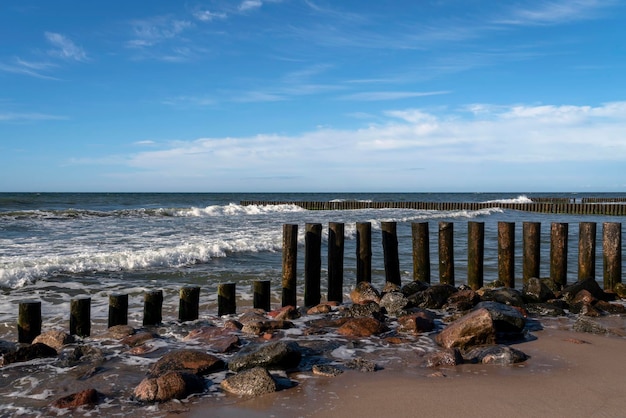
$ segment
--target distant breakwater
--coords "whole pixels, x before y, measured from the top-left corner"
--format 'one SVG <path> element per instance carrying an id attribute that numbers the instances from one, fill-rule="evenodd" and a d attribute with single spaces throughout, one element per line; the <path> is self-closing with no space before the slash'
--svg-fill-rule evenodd
<path id="1" fill-rule="evenodd" d="M 257 201 L 247 200 L 239 202 L 243 206 L 255 205 L 259 206 L 280 205 L 295 205 L 307 210 L 347 210 L 370 209 L 407 209 L 448 211 L 477 210 L 497 208 L 530 212 L 587 215 L 601 215 L 626 216 L 626 197 L 624 198 L 583 198 L 579 203 L 569 198 L 530 198 L 531 202 L 449 202 L 386 201 L 358 201 L 354 200 L 336 201 Z"/>

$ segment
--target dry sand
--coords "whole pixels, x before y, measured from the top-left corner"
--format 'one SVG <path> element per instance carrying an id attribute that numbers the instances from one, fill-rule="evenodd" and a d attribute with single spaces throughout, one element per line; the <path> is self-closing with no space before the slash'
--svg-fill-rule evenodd
<path id="1" fill-rule="evenodd" d="M 435 369 L 408 367 L 401 370 L 383 370 L 373 373 L 349 371 L 336 378 L 294 378 L 300 382 L 298 387 L 253 399 L 244 400 L 228 395 L 219 401 L 200 399 L 181 407 L 176 416 L 195 417 L 331 417 L 460 417 L 626 417 L 626 339 L 619 337 L 587 334 L 561 330 L 556 324 L 532 333 L 537 339 L 513 346 L 532 356 L 523 365 L 513 366 L 483 365 L 479 364 Z"/>

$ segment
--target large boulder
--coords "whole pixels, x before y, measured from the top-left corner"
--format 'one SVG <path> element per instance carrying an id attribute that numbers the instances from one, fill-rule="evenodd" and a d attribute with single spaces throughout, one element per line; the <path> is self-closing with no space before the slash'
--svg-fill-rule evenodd
<path id="1" fill-rule="evenodd" d="M 221 382 L 221 386 L 225 391 L 242 396 L 259 396 L 264 394 L 276 392 L 278 390 L 278 386 L 276 382 L 269 372 L 264 367 L 253 367 L 255 368 L 248 369 L 227 378 Z"/>
<path id="2" fill-rule="evenodd" d="M 74 342 L 74 338 L 70 335 L 62 331 L 56 330 L 51 330 L 38 335 L 32 342 L 33 344 L 42 343 L 50 347 L 54 348 L 58 352 L 66 345 Z"/>
<path id="3" fill-rule="evenodd" d="M 99 394 L 95 389 L 91 388 L 83 391 L 65 396 L 57 400 L 52 403 L 52 407 L 59 409 L 75 409 L 81 407 L 85 407 L 89 408 L 95 406 L 98 402 Z"/>
<path id="4" fill-rule="evenodd" d="M 446 349 L 437 351 L 430 353 L 425 356 L 425 363 L 426 367 L 453 366 L 455 366 L 463 363 L 463 358 L 458 348 L 450 348 Z"/>
<path id="5" fill-rule="evenodd" d="M 371 301 L 367 301 L 360 304 L 353 304 L 344 312 L 346 316 L 355 317 L 373 317 L 380 320 L 384 320 L 384 315 L 382 311 L 381 307 L 377 302 Z"/>
<path id="6" fill-rule="evenodd" d="M 357 283 L 356 288 L 351 291 L 350 296 L 351 299 L 354 304 L 360 304 L 365 303 L 371 301 L 378 303 L 380 302 L 380 292 L 371 285 L 371 283 L 364 281 L 360 281 L 362 282 Z"/>
<path id="7" fill-rule="evenodd" d="M 201 351 L 188 349 L 182 349 L 170 352 L 159 359 L 152 367 L 149 374 L 153 377 L 157 377 L 171 371 L 179 371 L 198 375 L 202 375 L 225 369 L 225 363 L 220 359 L 210 354 Z"/>
<path id="8" fill-rule="evenodd" d="M 230 361 L 228 365 L 229 370 L 236 372 L 257 367 L 262 367 L 270 369 L 283 369 L 283 370 L 295 368 L 299 365 L 302 356 L 299 345 L 294 342 L 289 342 L 280 341 L 270 343 L 248 346 L 235 355 Z"/>
<path id="9" fill-rule="evenodd" d="M 506 365 L 518 363 L 525 361 L 530 357 L 521 351 L 508 346 L 500 345 L 493 345 L 491 346 L 485 346 L 475 347 L 467 351 L 463 356 L 464 360 L 468 362 L 474 363 L 491 364 Z"/>
<path id="10" fill-rule="evenodd" d="M 597 299 L 602 300 L 608 301 L 613 299 L 615 295 L 605 293 L 603 289 L 599 285 L 593 278 L 589 278 L 580 280 L 564 288 L 561 293 L 561 297 L 569 303 L 573 301 L 573 300 L 580 291 L 585 290 L 587 291 Z"/>
<path id="11" fill-rule="evenodd" d="M 28 361 L 39 358 L 56 357 L 58 352 L 54 348 L 42 343 L 36 343 L 22 347 L 20 347 L 17 351 L 8 353 L 2 357 L 0 365 L 4 366 L 15 363 Z"/>
<path id="12" fill-rule="evenodd" d="M 204 391 L 204 380 L 195 374 L 178 371 L 169 371 L 164 374 L 157 377 L 150 377 L 143 380 L 134 390 L 134 397 L 138 400 L 144 402 L 164 402 L 173 399 L 183 399 L 194 393 L 200 393 Z"/>
<path id="13" fill-rule="evenodd" d="M 522 333 L 525 327 L 525 319 L 520 311 L 508 305 L 491 301 L 484 301 L 476 305 L 475 309 L 486 309 L 490 314 L 493 321 L 496 332 L 503 334 L 518 334 Z"/>
<path id="14" fill-rule="evenodd" d="M 214 327 L 203 327 L 192 331 L 183 339 L 186 341 L 195 341 L 202 344 L 202 346 L 208 350 L 219 353 L 223 353 L 231 351 L 240 345 L 239 337 L 235 335 L 233 330 L 224 328 Z"/>
<path id="15" fill-rule="evenodd" d="M 464 289 L 452 294 L 447 300 L 445 306 L 444 304 L 444 309 L 457 312 L 470 310 L 478 303 L 480 302 L 480 297 L 474 290 L 470 289 Z"/>
<path id="16" fill-rule="evenodd" d="M 421 333 L 431 332 L 435 329 L 434 316 L 427 311 L 420 311 L 405 315 L 398 318 L 398 331 L 402 332 Z"/>
<path id="17" fill-rule="evenodd" d="M 528 279 L 523 285 L 522 293 L 523 297 L 527 302 L 536 303 L 546 302 L 547 301 L 555 298 L 555 295 L 551 288 L 542 280 L 538 278 L 533 278 Z"/>
<path id="18" fill-rule="evenodd" d="M 412 305 L 418 307 L 428 309 L 440 309 L 444 306 L 451 295 L 457 292 L 457 290 L 454 286 L 447 284 L 436 284 L 429 287 L 422 291 L 415 293 L 407 298 Z"/>
<path id="19" fill-rule="evenodd" d="M 505 287 L 493 289 L 487 288 L 479 289 L 477 292 L 481 298 L 482 301 L 492 301 L 512 306 L 520 307 L 524 306 L 525 303 L 523 299 L 522 294 L 519 290 L 511 288 Z"/>
<path id="20" fill-rule="evenodd" d="M 481 308 L 470 312 L 462 317 L 451 323 L 442 331 L 436 335 L 435 340 L 438 344 L 446 348 L 452 348 L 456 347 L 462 350 L 473 346 L 491 344 L 495 344 L 496 340 L 496 329 L 490 313 L 486 308 Z"/>
<path id="21" fill-rule="evenodd" d="M 392 291 L 384 294 L 380 301 L 380 305 L 385 311 L 389 315 L 393 316 L 397 316 L 401 314 L 409 302 L 402 292 L 398 291 Z"/>

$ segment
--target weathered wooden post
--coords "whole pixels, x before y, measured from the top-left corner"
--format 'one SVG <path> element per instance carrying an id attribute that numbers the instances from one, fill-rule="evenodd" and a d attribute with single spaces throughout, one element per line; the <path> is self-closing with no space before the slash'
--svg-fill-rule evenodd
<path id="1" fill-rule="evenodd" d="M 327 300 L 343 303 L 343 275 L 344 253 L 345 227 L 344 223 L 330 222 L 328 234 L 328 291 Z"/>
<path id="2" fill-rule="evenodd" d="M 413 260 L 413 281 L 422 281 L 430 284 L 431 267 L 430 262 L 429 227 L 429 222 L 422 222 L 420 223 L 412 223 L 412 238 Z"/>
<path id="3" fill-rule="evenodd" d="M 454 224 L 450 222 L 439 222 L 439 232 L 438 236 L 439 250 L 439 282 L 442 284 L 449 284 L 454 286 L 455 282 L 454 270 L 453 229 Z"/>
<path id="4" fill-rule="evenodd" d="M 256 309 L 262 309 L 266 311 L 266 312 L 271 310 L 271 282 L 268 280 L 261 280 L 253 282 L 253 307 Z"/>
<path id="5" fill-rule="evenodd" d="M 282 306 L 297 306 L 297 282 L 296 278 L 297 266 L 297 246 L 298 224 L 285 224 L 283 227 L 283 247 L 282 270 Z"/>
<path id="6" fill-rule="evenodd" d="M 523 282 L 526 283 L 531 278 L 540 278 L 540 230 L 541 224 L 538 222 L 523 222 Z"/>
<path id="7" fill-rule="evenodd" d="M 162 314 L 163 294 L 162 290 L 152 290 L 154 291 L 149 291 L 144 294 L 144 307 L 143 326 L 153 326 L 158 325 L 162 323 Z"/>
<path id="8" fill-rule="evenodd" d="M 551 228 L 550 266 L 550 277 L 561 289 L 567 285 L 567 270 L 568 248 L 568 223 L 552 223 Z"/>
<path id="9" fill-rule="evenodd" d="M 498 280 L 503 283 L 506 287 L 514 288 L 515 286 L 514 264 L 515 252 L 515 222 L 498 222 Z"/>
<path id="10" fill-rule="evenodd" d="M 26 300 L 19 302 L 17 327 L 18 333 L 18 342 L 30 344 L 37 336 L 41 334 L 42 323 L 41 308 L 41 302 L 39 301 Z"/>
<path id="11" fill-rule="evenodd" d="M 128 321 L 128 294 L 121 294 L 115 293 L 110 295 L 109 296 L 108 327 L 119 325 L 127 325 Z"/>
<path id="12" fill-rule="evenodd" d="M 86 337 L 90 336 L 91 320 L 91 297 L 79 297 L 70 300 L 70 335 L 77 335 L 81 337 Z"/>
<path id="13" fill-rule="evenodd" d="M 232 314 L 236 314 L 236 283 L 223 283 L 218 285 L 218 316 L 228 315 Z"/>
<path id="14" fill-rule="evenodd" d="M 321 300 L 321 253 L 322 225 L 318 223 L 307 223 L 305 226 L 305 263 L 304 270 L 304 306 L 317 306 Z"/>
<path id="15" fill-rule="evenodd" d="M 608 291 L 612 291 L 617 283 L 621 283 L 622 269 L 622 230 L 621 223 L 607 222 L 603 224 L 603 272 L 604 290 Z"/>
<path id="16" fill-rule="evenodd" d="M 579 225 L 579 239 L 578 270 L 578 280 L 582 280 L 591 278 L 595 280 L 596 276 L 595 272 L 596 268 L 596 222 L 581 222 Z"/>
<path id="17" fill-rule="evenodd" d="M 357 234 L 356 245 L 357 269 L 357 283 L 363 281 L 371 282 L 371 263 L 372 259 L 371 240 L 371 222 L 357 222 L 356 225 Z"/>
<path id="18" fill-rule="evenodd" d="M 483 287 L 484 277 L 484 222 L 476 222 L 470 221 L 468 224 L 468 284 L 472 290 L 477 290 Z"/>
<path id="19" fill-rule="evenodd" d="M 381 222 L 382 242 L 384 258 L 384 264 L 386 281 L 398 285 L 402 284 L 401 283 L 398 248 L 397 229 L 397 222 L 386 222 Z"/>
<path id="20" fill-rule="evenodd" d="M 182 322 L 198 320 L 199 315 L 199 302 L 200 286 L 185 285 L 180 290 L 179 297 L 179 321 Z"/>

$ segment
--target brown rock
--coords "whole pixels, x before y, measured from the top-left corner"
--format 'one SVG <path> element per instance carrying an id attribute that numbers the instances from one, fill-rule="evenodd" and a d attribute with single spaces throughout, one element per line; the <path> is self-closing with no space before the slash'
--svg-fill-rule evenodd
<path id="1" fill-rule="evenodd" d="M 201 393 L 204 389 L 203 380 L 196 375 L 177 371 L 170 371 L 156 378 L 146 378 L 135 388 L 134 395 L 137 400 L 145 402 L 164 402 L 173 399 L 182 399 L 193 393 Z"/>
<path id="2" fill-rule="evenodd" d="M 339 334 L 350 337 L 370 337 L 368 336 L 379 334 L 383 332 L 387 329 L 383 323 L 371 317 L 360 317 L 358 318 L 352 318 L 340 327 L 337 331 Z"/>
<path id="3" fill-rule="evenodd" d="M 281 320 L 265 320 L 245 323 L 241 331 L 244 333 L 259 335 L 269 331 L 292 328 L 294 326 L 291 321 Z"/>
<path id="4" fill-rule="evenodd" d="M 422 333 L 429 332 L 435 329 L 435 325 L 434 320 L 431 315 L 424 311 L 422 311 L 412 314 L 403 316 L 398 318 L 398 331 L 407 332 Z"/>
<path id="5" fill-rule="evenodd" d="M 183 340 L 188 341 L 192 340 L 202 343 L 204 348 L 214 352 L 223 353 L 234 350 L 239 345 L 240 341 L 238 336 L 233 333 L 233 330 L 229 329 L 214 327 L 203 327 L 191 331 Z"/>
<path id="6" fill-rule="evenodd" d="M 52 403 L 52 407 L 62 409 L 74 409 L 80 407 L 91 407 L 95 406 L 98 402 L 98 392 L 93 388 L 69 395 L 59 399 Z"/>
<path id="7" fill-rule="evenodd" d="M 200 351 L 187 349 L 183 349 L 170 352 L 165 355 L 154 364 L 150 371 L 150 375 L 154 377 L 160 376 L 170 371 L 181 371 L 199 375 L 203 375 L 214 371 L 223 370 L 225 366 L 224 362 L 220 359 L 210 354 Z"/>
<path id="8" fill-rule="evenodd" d="M 145 331 L 141 331 L 143 332 L 136 333 L 128 336 L 122 339 L 121 343 L 130 347 L 136 347 L 146 342 L 155 338 L 155 334 Z"/>
<path id="9" fill-rule="evenodd" d="M 380 303 L 380 294 L 370 283 L 365 281 L 360 281 L 356 286 L 350 293 L 350 298 L 354 304 L 362 304 L 366 302 L 372 301 L 378 304 Z"/>
<path id="10" fill-rule="evenodd" d="M 58 352 L 54 348 L 42 343 L 35 343 L 19 348 L 17 351 L 8 353 L 2 357 L 0 365 L 4 366 L 15 363 L 28 361 L 39 358 L 56 357 Z"/>
<path id="11" fill-rule="evenodd" d="M 489 312 L 486 308 L 482 308 L 471 312 L 450 324 L 435 337 L 435 341 L 440 345 L 447 348 L 457 347 L 463 349 L 477 345 L 495 344 L 496 338 L 496 332 L 493 321 Z"/>
<path id="12" fill-rule="evenodd" d="M 308 310 L 307 313 L 309 315 L 322 314 L 329 313 L 333 310 L 332 309 L 331 305 L 324 303 L 313 307 Z"/>
<path id="13" fill-rule="evenodd" d="M 108 328 L 107 333 L 103 336 L 106 338 L 121 339 L 131 335 L 135 333 L 135 331 L 133 327 L 126 325 L 117 325 L 112 327 Z"/>
<path id="14" fill-rule="evenodd" d="M 443 350 L 430 353 L 425 357 L 426 367 L 453 366 L 455 366 L 463 363 L 463 358 L 460 352 L 457 348 L 452 348 Z"/>
<path id="15" fill-rule="evenodd" d="M 293 306 L 286 306 L 276 310 L 272 311 L 268 313 L 268 316 L 277 320 L 285 320 L 296 319 L 300 317 L 300 314 L 297 308 Z"/>
<path id="16" fill-rule="evenodd" d="M 457 292 L 448 297 L 446 304 L 444 308 L 448 310 L 459 311 L 466 311 L 472 309 L 476 304 L 480 302 L 480 297 L 475 291 L 470 289 L 466 289 Z"/>
<path id="17" fill-rule="evenodd" d="M 74 342 L 74 338 L 68 334 L 62 331 L 55 330 L 51 330 L 41 334 L 35 338 L 32 342 L 34 344 L 38 343 L 42 343 L 57 350 L 57 352 L 61 350 L 63 346 Z"/>
<path id="18" fill-rule="evenodd" d="M 267 370 L 262 367 L 254 367 L 256 368 L 247 369 L 227 378 L 221 382 L 221 387 L 228 392 L 243 396 L 259 396 L 264 394 L 276 392 L 278 389 L 276 382 Z"/>

